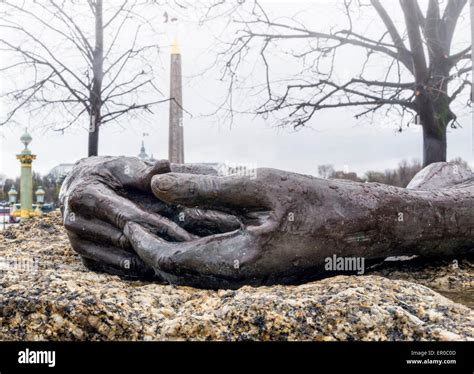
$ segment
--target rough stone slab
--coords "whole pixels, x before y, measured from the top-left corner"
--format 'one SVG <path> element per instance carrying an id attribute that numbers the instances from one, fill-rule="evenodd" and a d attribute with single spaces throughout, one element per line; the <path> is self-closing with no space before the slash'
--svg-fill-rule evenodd
<path id="1" fill-rule="evenodd" d="M 0 258 L 23 258 L 27 265 L 32 258 L 37 259 L 35 271 L 0 271 L 0 340 L 229 340 L 474 340 L 474 313 L 470 308 L 452 301 L 423 285 L 408 281 L 388 278 L 378 275 L 354 276 L 339 276 L 299 286 L 244 287 L 236 291 L 224 290 L 214 291 L 122 280 L 119 277 L 87 271 L 70 247 L 57 214 L 38 220 L 34 220 L 0 233 Z M 472 280 L 472 268 L 461 268 L 459 284 L 468 286 Z M 385 271 L 388 277 L 402 277 L 408 273 L 397 271 Z M 416 281 L 416 274 L 405 278 Z M 430 274 L 435 278 L 436 271 L 432 269 Z"/>

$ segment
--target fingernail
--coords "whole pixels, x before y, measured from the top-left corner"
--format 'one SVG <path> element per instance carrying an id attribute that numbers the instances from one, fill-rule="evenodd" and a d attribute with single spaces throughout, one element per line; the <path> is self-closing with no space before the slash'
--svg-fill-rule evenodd
<path id="1" fill-rule="evenodd" d="M 154 183 L 154 187 L 161 191 L 168 191 L 173 188 L 176 184 L 176 178 L 170 176 L 164 175 L 158 177 L 154 177 L 153 181 Z"/>

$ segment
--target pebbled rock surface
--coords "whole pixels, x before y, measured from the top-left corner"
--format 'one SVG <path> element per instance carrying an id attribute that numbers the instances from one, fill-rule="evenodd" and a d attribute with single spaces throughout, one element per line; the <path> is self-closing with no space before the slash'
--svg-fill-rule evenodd
<path id="1" fill-rule="evenodd" d="M 236 291 L 226 290 L 215 291 L 123 280 L 116 276 L 95 273 L 87 270 L 70 247 L 57 212 L 0 232 L 0 340 L 347 340 L 474 340 L 474 311 L 465 305 L 471 305 L 474 274 L 472 260 L 468 258 L 433 261 L 429 264 L 413 261 L 378 266 L 365 276 L 339 276 L 298 286 L 244 287 Z M 463 305 L 443 296 L 432 288 L 450 296 L 449 292 L 459 293 L 454 299 L 461 301 Z"/>

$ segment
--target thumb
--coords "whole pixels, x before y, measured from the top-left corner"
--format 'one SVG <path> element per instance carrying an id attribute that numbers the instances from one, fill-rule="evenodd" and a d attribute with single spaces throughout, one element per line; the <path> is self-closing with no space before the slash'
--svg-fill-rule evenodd
<path id="1" fill-rule="evenodd" d="M 168 173 L 161 175 L 157 175 L 152 178 L 151 186 L 152 190 L 156 197 L 168 203 L 175 204 L 179 204 L 190 207 L 211 208 L 224 208 L 228 207 L 245 208 L 260 208 L 269 206 L 263 185 L 256 180 L 248 177 L 225 177 L 176 173 Z"/>

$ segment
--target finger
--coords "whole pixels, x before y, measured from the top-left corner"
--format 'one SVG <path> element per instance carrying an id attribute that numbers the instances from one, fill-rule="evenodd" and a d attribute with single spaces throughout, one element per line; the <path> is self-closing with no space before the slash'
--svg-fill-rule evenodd
<path id="1" fill-rule="evenodd" d="M 232 231 L 242 226 L 240 219 L 234 215 L 212 210 L 207 210 L 191 208 L 185 208 L 163 202 L 151 194 L 131 192 L 126 195 L 127 199 L 131 200 L 146 211 L 156 213 L 171 220 L 189 232 L 201 236 Z"/>
<path id="2" fill-rule="evenodd" d="M 170 162 L 167 160 L 157 160 L 153 165 L 148 167 L 144 170 L 138 175 L 137 180 L 141 190 L 146 191 L 150 191 L 151 181 L 153 176 L 162 174 L 167 173 L 171 171 Z"/>
<path id="3" fill-rule="evenodd" d="M 83 258 L 84 265 L 95 271 L 102 271 L 113 274 L 118 275 L 137 278 L 148 278 L 153 277 L 154 273 L 153 268 L 149 266 L 144 262 L 134 253 L 128 252 L 120 248 L 109 245 L 95 243 L 91 241 L 85 240 L 73 234 L 68 234 L 73 249 Z"/>
<path id="4" fill-rule="evenodd" d="M 205 175 L 213 175 L 218 176 L 218 168 L 212 165 L 200 164 L 177 164 L 171 163 L 170 166 L 172 172 L 175 173 L 196 174 Z"/>
<path id="5" fill-rule="evenodd" d="M 154 232 L 167 239 L 175 241 L 183 241 L 195 239 L 196 237 L 180 227 L 175 223 L 164 217 L 145 210 L 129 200 L 119 195 L 112 189 L 100 183 L 94 183 L 76 188 L 68 199 L 69 203 L 68 211 L 69 210 L 89 215 L 108 222 L 119 229 L 122 230 L 126 222 L 132 221 L 140 223 L 147 226 Z"/>
<path id="6" fill-rule="evenodd" d="M 155 175 L 170 172 L 170 164 L 168 160 L 158 160 L 152 164 L 148 164 L 134 157 L 123 157 L 119 158 L 112 158 L 104 163 L 100 174 L 111 181 L 116 180 L 126 189 L 134 189 L 146 192 L 150 192 L 150 186 L 151 178 Z"/>
<path id="7" fill-rule="evenodd" d="M 131 279 L 148 280 L 156 282 L 157 281 L 167 282 L 167 281 L 160 279 L 153 269 L 149 270 L 144 273 L 139 273 L 127 271 L 120 269 L 114 267 L 91 259 L 83 256 L 80 256 L 82 262 L 85 267 L 90 270 L 96 272 L 101 272 L 119 276 L 127 279 Z"/>
<path id="8" fill-rule="evenodd" d="M 168 204 L 158 199 L 150 192 L 143 192 L 135 190 L 129 190 L 124 193 L 123 197 L 131 201 L 136 205 L 148 212 L 152 212 L 167 218 L 173 217 L 179 209 L 174 205 Z"/>
<path id="9" fill-rule="evenodd" d="M 242 228 L 243 225 L 239 218 L 233 215 L 213 210 L 207 210 L 192 208 L 184 208 L 175 216 L 175 222 L 188 231 L 200 236 L 204 236 L 233 231 Z"/>
<path id="10" fill-rule="evenodd" d="M 256 252 L 251 245 L 255 238 L 250 233 L 240 230 L 224 234 L 210 236 L 189 242 L 177 243 L 170 243 L 158 238 L 139 225 L 131 222 L 125 226 L 124 232 L 140 258 L 146 263 L 154 268 L 156 273 L 163 279 L 174 284 L 187 285 L 208 288 L 239 287 L 245 282 L 249 283 L 258 270 L 255 264 Z"/>
<path id="11" fill-rule="evenodd" d="M 108 223 L 95 218 L 86 219 L 82 216 L 73 212 L 67 212 L 63 216 L 63 223 L 65 228 L 68 232 L 85 239 L 96 242 L 112 245 L 130 251 L 132 248 L 128 240 L 124 235 L 122 231 Z"/>
<path id="12" fill-rule="evenodd" d="M 226 177 L 173 173 L 158 175 L 152 178 L 151 186 L 152 190 L 156 197 L 168 203 L 181 204 L 189 207 L 212 208 L 224 208 L 228 207 L 243 208 L 252 208 L 265 207 L 270 204 L 267 198 L 262 184 L 255 180 L 248 177 Z"/>

